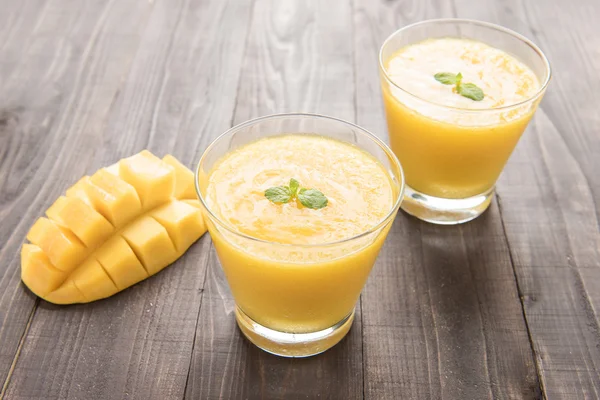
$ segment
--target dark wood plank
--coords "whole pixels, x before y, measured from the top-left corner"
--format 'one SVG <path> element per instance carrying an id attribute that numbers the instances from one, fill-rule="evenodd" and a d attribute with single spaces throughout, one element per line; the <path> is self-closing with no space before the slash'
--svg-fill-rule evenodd
<path id="1" fill-rule="evenodd" d="M 245 27 L 238 22 L 248 20 L 249 6 L 217 1 L 181 1 L 136 2 L 113 2 L 99 21 L 86 21 L 97 31 L 82 62 L 82 88 L 69 94 L 78 105 L 65 120 L 61 133 L 70 140 L 66 163 L 76 177 L 147 147 L 161 155 L 169 151 L 191 166 L 213 129 L 221 130 L 229 124 L 233 110 L 235 92 L 243 50 Z M 42 302 L 36 313 L 8 388 L 7 398 L 136 398 L 183 399 L 203 287 L 211 239 L 207 235 L 190 249 L 182 259 L 156 276 L 106 300 L 80 306 L 58 307 Z M 70 184 L 54 179 L 47 183 L 59 186 L 57 194 Z M 79 37 L 79 32 L 74 29 L 72 35 Z M 221 111 L 228 114 L 223 122 Z M 86 158 L 83 166 L 75 164 Z"/>
<path id="2" fill-rule="evenodd" d="M 190 168 L 194 169 L 204 149 L 215 137 L 230 127 L 241 68 L 252 1 L 181 0 L 174 4 L 169 1 L 159 1 L 152 20 L 157 22 L 144 32 L 144 43 L 137 52 L 127 83 L 111 113 L 107 129 L 108 134 L 106 146 L 111 157 L 122 158 L 135 151 L 147 148 L 159 154 L 169 151 Z"/>
<path id="3" fill-rule="evenodd" d="M 354 121 L 354 88 L 351 34 L 352 28 L 350 3 L 346 0 L 334 1 L 281 2 L 272 0 L 257 0 L 255 4 L 236 105 L 234 124 L 254 117 L 280 112 L 301 111 L 323 113 Z M 362 398 L 363 383 L 362 366 L 361 321 L 358 317 L 348 337 L 335 347 L 321 355 L 307 359 L 285 359 L 267 354 L 245 340 L 236 326 L 233 313 L 234 303 L 215 255 L 209 264 L 209 274 L 200 315 L 194 355 L 186 398 L 193 399 L 265 398 L 272 399 L 320 398 L 345 399 Z"/>
<path id="4" fill-rule="evenodd" d="M 497 207 L 493 207 L 476 222 L 456 228 L 442 228 L 424 224 L 404 215 L 398 217 L 380 258 L 380 268 L 374 272 L 363 295 L 363 327 L 365 334 L 365 359 L 368 383 L 367 398 L 449 398 L 492 398 L 496 399 L 535 398 L 540 391 L 531 350 L 516 288 L 515 281 Z"/>
<path id="5" fill-rule="evenodd" d="M 0 157 L 0 283 L 0 384 L 4 387 L 8 372 L 17 354 L 17 347 L 34 308 L 35 297 L 20 284 L 20 246 L 30 225 L 59 193 L 58 187 L 62 181 L 77 178 L 60 158 L 61 147 L 73 149 L 66 140 L 68 136 L 57 127 L 64 124 L 64 117 L 72 110 L 74 98 L 70 94 L 81 86 L 80 76 L 85 44 L 97 35 L 96 20 L 105 13 L 106 5 L 77 2 L 72 4 L 69 13 L 57 12 L 62 4 L 32 1 L 22 2 L 1 1 L 0 7 L 3 11 L 0 16 Z M 86 164 L 85 156 L 94 152 L 91 148 L 79 152 L 85 157 L 79 164 Z M 68 33 L 75 30 L 79 35 L 67 39 Z"/>
<path id="6" fill-rule="evenodd" d="M 538 112 L 517 148 L 500 181 L 498 190 L 503 218 L 512 254 L 544 388 L 548 399 L 587 399 L 600 397 L 600 328 L 598 318 L 600 306 L 600 235 L 598 222 L 600 190 L 600 131 L 597 108 L 600 103 L 600 82 L 596 77 L 600 56 L 597 50 L 600 42 L 596 34 L 600 8 L 597 0 L 572 1 L 567 8 L 561 1 L 535 2 L 514 0 L 502 5 L 492 1 L 480 2 L 477 7 L 466 7 L 466 2 L 458 2 L 459 16 L 488 19 L 519 31 L 535 41 L 548 56 L 553 68 L 554 78 Z"/>
<path id="7" fill-rule="evenodd" d="M 529 399 L 541 396 L 540 389 L 509 253 L 497 205 L 493 205 L 480 219 L 462 226 L 442 227 L 423 223 L 402 213 L 397 218 L 363 295 L 364 360 L 366 368 L 366 398 L 381 399 L 441 399 Z M 363 0 L 356 3 L 355 23 L 357 102 L 357 118 L 359 124 L 384 137 L 386 130 L 378 78 L 378 50 L 384 39 L 395 30 L 409 23 L 424 19 L 454 16 L 452 2 L 378 2 Z"/>
<path id="8" fill-rule="evenodd" d="M 118 81 L 127 63 L 120 64 L 108 74 L 97 74 L 97 66 L 111 65 L 114 60 L 106 56 L 107 51 L 114 50 L 117 58 L 127 52 L 126 46 L 132 42 L 123 41 L 121 45 L 114 45 L 119 35 L 106 33 L 124 22 L 117 19 L 122 13 L 136 11 L 139 17 L 130 21 L 130 30 L 134 32 L 144 26 L 148 13 L 142 8 L 131 8 L 129 3 L 116 8 L 111 3 L 101 4 L 72 3 L 68 11 L 64 10 L 65 3 L 54 1 L 46 4 L 40 17 L 27 24 L 30 30 L 23 38 L 13 35 L 10 39 L 16 44 L 8 44 L 5 48 L 14 48 L 20 43 L 23 52 L 6 78 L 2 92 L 3 107 L 13 113 L 15 122 L 6 133 L 9 140 L 3 165 L 7 171 L 5 184 L 12 197 L 6 207 L 6 224 L 13 227 L 2 254 L 10 255 L 12 261 L 2 266 L 19 278 L 19 248 L 32 221 L 39 216 L 66 187 L 65 183 L 75 181 L 89 165 L 90 157 L 96 149 L 92 146 L 77 146 L 74 139 L 87 140 L 94 137 L 94 132 L 85 131 L 88 127 L 98 123 L 98 119 L 81 117 L 79 110 L 92 110 L 110 105 L 113 93 L 108 87 L 105 93 L 92 92 L 94 89 L 103 88 L 107 80 Z M 14 286 L 24 297 L 36 298 L 15 280 Z M 90 62 L 89 54 L 97 54 L 103 63 Z M 104 39 L 115 48 L 106 49 Z M 13 397 L 14 391 L 9 388 L 6 396 Z M 19 310 L 8 309 L 9 314 L 15 315 Z"/>
<path id="9" fill-rule="evenodd" d="M 210 242 L 207 236 L 187 252 L 186 256 L 158 275 L 108 299 L 86 305 L 62 307 L 43 302 L 39 305 L 6 393 L 7 399 L 53 399 L 111 399 L 115 398 L 166 399 L 181 399 L 183 395 L 201 296 L 204 268 Z"/>

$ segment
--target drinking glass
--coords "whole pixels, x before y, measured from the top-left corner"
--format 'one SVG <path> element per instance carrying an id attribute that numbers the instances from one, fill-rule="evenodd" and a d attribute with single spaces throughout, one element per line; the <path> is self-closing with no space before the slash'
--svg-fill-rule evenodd
<path id="1" fill-rule="evenodd" d="M 404 181 L 402 169 L 394 153 L 379 139 L 367 131 L 351 123 L 329 117 L 307 114 L 283 114 L 258 118 L 232 128 L 212 142 L 201 157 L 196 170 L 196 188 L 210 234 L 236 304 L 235 315 L 239 328 L 250 341 L 267 352 L 286 357 L 305 357 L 323 352 L 341 340 L 349 330 L 353 321 L 355 305 L 398 210 L 403 197 Z M 367 152 L 382 164 L 389 176 L 393 191 L 394 199 L 387 215 L 373 227 L 353 237 L 334 242 L 309 245 L 276 243 L 245 235 L 226 223 L 210 209 L 205 199 L 209 175 L 214 165 L 226 154 L 243 145 L 263 138 L 283 134 L 315 134 L 349 143 Z"/>
<path id="2" fill-rule="evenodd" d="M 496 182 L 514 148 L 537 108 L 549 83 L 551 72 L 548 60 L 538 47 L 522 35 L 500 26 L 479 21 L 456 19 L 439 19 L 420 22 L 400 29 L 387 38 L 381 48 L 379 56 L 380 76 L 391 147 L 401 162 L 405 173 L 406 185 L 402 209 L 420 219 L 437 224 L 458 224 L 474 219 L 487 209 L 494 194 Z M 512 55 L 529 67 L 538 78 L 541 86 L 534 95 L 519 103 L 495 108 L 479 109 L 467 109 L 446 106 L 420 98 L 418 93 L 408 92 L 392 81 L 386 69 L 388 61 L 402 48 L 427 39 L 444 37 L 465 38 L 482 42 Z"/>

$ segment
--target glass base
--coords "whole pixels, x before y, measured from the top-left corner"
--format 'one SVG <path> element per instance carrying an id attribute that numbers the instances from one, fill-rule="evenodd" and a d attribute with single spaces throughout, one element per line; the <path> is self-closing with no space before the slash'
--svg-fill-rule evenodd
<path id="1" fill-rule="evenodd" d="M 278 356 L 298 358 L 312 356 L 323 352 L 334 346 L 347 334 L 351 327 L 355 316 L 355 311 L 331 327 L 320 331 L 309 333 L 295 334 L 276 331 L 259 324 L 253 320 L 238 307 L 236 306 L 235 314 L 238 325 L 243 334 L 255 345 L 265 351 Z"/>
<path id="2" fill-rule="evenodd" d="M 472 220 L 479 216 L 489 207 L 492 198 L 495 192 L 495 187 L 482 194 L 467 198 L 461 199 L 448 199 L 430 196 L 419 192 L 406 185 L 405 188 L 404 197 L 401 207 L 405 212 L 424 221 L 436 224 L 447 225 L 461 224 Z"/>

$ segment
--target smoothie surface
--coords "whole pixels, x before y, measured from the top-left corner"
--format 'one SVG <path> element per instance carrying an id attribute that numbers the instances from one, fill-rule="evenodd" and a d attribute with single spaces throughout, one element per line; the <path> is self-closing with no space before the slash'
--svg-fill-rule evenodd
<path id="1" fill-rule="evenodd" d="M 404 90 L 420 98 L 439 105 L 465 109 L 485 109 L 503 107 L 519 103 L 534 96 L 540 87 L 540 83 L 532 70 L 518 59 L 503 51 L 478 41 L 456 38 L 436 38 L 423 41 L 403 48 L 392 56 L 385 65 L 386 71 L 391 81 Z M 465 82 L 473 83 L 483 90 L 485 97 L 480 101 L 474 101 L 455 93 L 452 85 L 444 85 L 434 78 L 435 74 L 440 72 L 461 73 Z M 426 110 L 423 114 L 429 114 Z"/>
<path id="2" fill-rule="evenodd" d="M 369 230 L 383 220 L 392 209 L 395 194 L 389 175 L 381 163 L 369 154 L 353 145 L 332 139 L 310 134 L 288 134 L 261 139 L 238 148 L 227 154 L 215 164 L 209 174 L 205 198 L 209 209 L 231 228 L 246 235 L 271 242 L 306 245 L 330 243 L 353 237 Z M 291 178 L 298 180 L 302 188 L 320 190 L 328 198 L 328 206 L 317 210 L 304 207 L 297 199 L 284 204 L 276 204 L 265 198 L 265 189 L 276 186 L 287 185 Z"/>

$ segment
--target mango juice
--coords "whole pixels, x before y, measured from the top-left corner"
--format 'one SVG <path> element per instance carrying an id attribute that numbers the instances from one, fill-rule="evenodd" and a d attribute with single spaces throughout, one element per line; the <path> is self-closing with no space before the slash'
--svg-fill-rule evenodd
<path id="1" fill-rule="evenodd" d="M 353 145 L 321 136 L 302 134 L 291 134 L 260 139 L 233 150 L 216 163 L 207 175 L 199 177 L 199 183 L 212 217 L 207 218 L 208 227 L 237 306 L 254 321 L 273 330 L 294 333 L 314 332 L 331 327 L 351 314 L 391 224 L 380 224 L 389 218 L 399 194 L 388 173 L 380 162 L 366 152 Z M 268 188 L 287 184 L 292 178 L 298 181 L 301 187 L 318 189 L 328 198 L 327 206 L 317 209 L 306 208 L 296 198 L 284 204 L 277 204 L 264 197 Z"/>
<path id="2" fill-rule="evenodd" d="M 537 107 L 537 102 L 526 102 L 539 91 L 540 83 L 532 70 L 514 57 L 505 52 L 477 41 L 454 38 L 440 38 L 427 40 L 404 47 L 383 63 L 382 86 L 391 147 L 401 162 L 405 173 L 407 185 L 419 192 L 436 197 L 460 199 L 482 194 L 492 188 Z M 456 85 L 442 83 L 435 78 L 437 73 L 461 74 L 462 81 L 474 84 L 484 92 L 484 98 L 477 101 L 459 94 Z"/>

